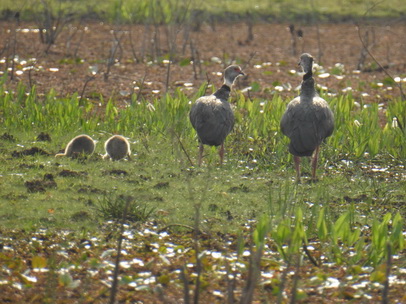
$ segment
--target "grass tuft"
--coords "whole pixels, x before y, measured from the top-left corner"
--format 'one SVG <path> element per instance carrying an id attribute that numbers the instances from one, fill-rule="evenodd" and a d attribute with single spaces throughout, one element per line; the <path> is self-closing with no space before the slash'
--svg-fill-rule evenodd
<path id="1" fill-rule="evenodd" d="M 125 214 L 125 220 L 131 222 L 139 222 L 143 223 L 147 221 L 154 213 L 155 209 L 144 204 L 140 204 L 136 203 L 134 197 L 120 194 L 120 195 L 109 193 L 101 198 L 95 207 L 97 212 L 100 216 L 102 218 L 106 220 L 112 220 L 117 221 L 123 219 L 123 214 L 128 202 L 128 208 Z"/>

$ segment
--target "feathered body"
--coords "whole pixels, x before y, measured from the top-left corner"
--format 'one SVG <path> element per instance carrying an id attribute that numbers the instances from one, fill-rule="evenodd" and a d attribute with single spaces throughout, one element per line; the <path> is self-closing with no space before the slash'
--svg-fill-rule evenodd
<path id="1" fill-rule="evenodd" d="M 108 157 L 113 160 L 120 160 L 126 157 L 127 157 L 129 160 L 131 155 L 130 144 L 126 138 L 120 135 L 115 135 L 111 137 L 105 142 L 105 148 L 106 154 L 102 157 L 104 158 L 108 158 Z"/>
<path id="2" fill-rule="evenodd" d="M 282 133 L 290 138 L 289 152 L 295 156 L 295 162 L 299 181 L 300 179 L 300 170 L 298 157 L 309 156 L 313 156 L 312 164 L 313 168 L 313 179 L 315 179 L 315 171 L 319 148 L 322 142 L 333 133 L 334 127 L 334 116 L 327 102 L 316 93 L 315 86 L 312 70 L 313 58 L 308 54 L 303 54 L 299 63 L 302 67 L 305 73 L 301 87 L 300 95 L 294 99 L 289 103 L 285 112 L 282 117 L 280 125 Z"/>
<path id="3" fill-rule="evenodd" d="M 230 88 L 224 84 L 217 92 L 209 96 L 205 96 L 197 99 L 190 112 L 190 120 L 194 129 L 196 130 L 199 140 L 202 144 L 214 146 L 220 146 L 224 141 L 228 134 L 232 131 L 234 124 L 234 115 L 230 105 L 227 101 L 230 93 Z"/>
<path id="4" fill-rule="evenodd" d="M 192 126 L 196 131 L 200 142 L 199 159 L 199 164 L 200 166 L 203 150 L 203 145 L 220 146 L 220 164 L 223 160 L 224 146 L 224 142 L 228 134 L 232 131 L 234 124 L 234 114 L 228 101 L 230 94 L 232 85 L 237 77 L 244 74 L 239 66 L 232 65 L 225 69 L 224 76 L 224 83 L 221 88 L 211 95 L 198 98 L 192 107 L 189 116 Z"/>
<path id="5" fill-rule="evenodd" d="M 314 89 L 307 94 L 303 94 L 303 83 L 301 95 L 292 100 L 288 105 L 286 111 L 283 116 L 281 122 L 281 129 L 283 133 L 290 138 L 289 151 L 291 154 L 302 157 L 303 156 L 311 156 L 316 148 L 322 143 L 324 139 L 328 137 L 332 134 L 334 127 L 334 116 L 326 101 L 317 95 Z"/>
<path id="6" fill-rule="evenodd" d="M 83 134 L 73 138 L 67 145 L 65 149 L 64 153 L 60 153 L 55 155 L 56 157 L 59 156 L 63 156 L 74 157 L 82 154 L 86 154 L 89 155 L 93 153 L 95 149 L 95 142 L 90 136 Z"/>

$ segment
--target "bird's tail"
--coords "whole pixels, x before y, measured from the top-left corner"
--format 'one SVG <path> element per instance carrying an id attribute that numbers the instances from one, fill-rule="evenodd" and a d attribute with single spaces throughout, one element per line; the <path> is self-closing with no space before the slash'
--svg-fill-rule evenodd
<path id="1" fill-rule="evenodd" d="M 302 145 L 297 146 L 293 144 L 292 140 L 289 145 L 289 152 L 294 155 L 297 156 L 301 157 L 306 156 L 312 156 L 313 153 L 316 148 L 317 147 L 305 147 Z"/>

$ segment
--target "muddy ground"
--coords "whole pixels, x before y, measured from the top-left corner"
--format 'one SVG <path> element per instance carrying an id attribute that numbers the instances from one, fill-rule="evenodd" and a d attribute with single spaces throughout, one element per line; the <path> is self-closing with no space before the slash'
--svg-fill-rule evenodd
<path id="1" fill-rule="evenodd" d="M 203 25 L 199 31 L 193 31 L 186 27 L 172 26 L 113 25 L 93 22 L 67 25 L 62 30 L 52 45 L 44 44 L 35 24 L 17 24 L 10 21 L 0 23 L 0 71 L 9 73 L 8 87 L 15 87 L 20 80 L 29 87 L 35 85 L 38 92 L 45 93 L 52 89 L 62 96 L 78 93 L 95 102 L 99 100 L 101 94 L 105 100 L 111 97 L 122 102 L 129 102 L 132 93 L 148 100 L 179 87 L 192 93 L 208 80 L 217 87 L 222 84 L 219 72 L 233 60 L 240 64 L 247 74 L 247 78 L 239 80 L 238 88 L 243 89 L 252 86 L 249 96 L 270 99 L 275 92 L 290 98 L 297 93 L 292 91 L 300 84 L 300 76 L 292 72 L 298 69 L 297 64 L 300 53 L 309 51 L 324 68 L 318 72 L 322 77 L 316 77 L 318 84 L 333 93 L 350 92 L 356 97 L 367 102 L 385 102 L 400 94 L 399 90 L 379 65 L 384 66 L 389 74 L 406 82 L 406 24 L 392 22 L 360 26 L 360 34 L 376 61 L 365 52 L 355 24 L 324 24 L 309 26 L 295 25 L 292 36 L 288 24 L 256 24 L 250 29 L 247 24 Z M 15 57 L 14 64 L 8 59 Z M 168 69 L 169 58 L 171 63 Z"/>

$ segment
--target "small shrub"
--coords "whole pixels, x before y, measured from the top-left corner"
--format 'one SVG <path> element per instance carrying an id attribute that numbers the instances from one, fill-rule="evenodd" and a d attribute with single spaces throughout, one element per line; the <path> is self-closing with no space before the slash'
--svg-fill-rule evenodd
<path id="1" fill-rule="evenodd" d="M 120 194 L 121 195 L 106 195 L 102 198 L 101 198 L 96 206 L 96 211 L 103 219 L 108 220 L 119 220 L 124 218 L 126 221 L 135 222 L 144 222 L 151 216 L 154 211 L 154 208 L 149 208 L 144 204 L 140 204 L 136 202 L 134 197 Z"/>

